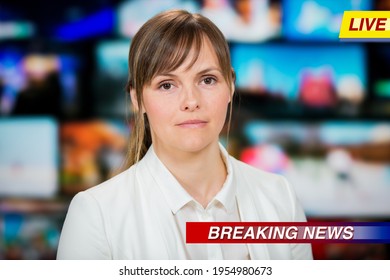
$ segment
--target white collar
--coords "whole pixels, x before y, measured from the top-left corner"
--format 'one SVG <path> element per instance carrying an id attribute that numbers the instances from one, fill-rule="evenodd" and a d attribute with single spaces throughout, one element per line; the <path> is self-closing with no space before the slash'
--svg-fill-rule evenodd
<path id="1" fill-rule="evenodd" d="M 156 180 L 173 214 L 175 214 L 185 205 L 191 201 L 196 202 L 194 198 L 184 189 L 173 175 L 160 160 L 156 154 L 152 144 L 142 160 L 145 161 L 147 168 L 148 166 L 149 171 Z M 227 168 L 227 177 L 221 189 L 211 201 L 210 204 L 215 200 L 219 201 L 225 208 L 229 212 L 234 211 L 236 191 L 236 186 L 232 183 L 233 171 L 231 162 L 229 157 L 230 157 L 225 148 L 219 143 L 220 150 L 221 154 Z"/>

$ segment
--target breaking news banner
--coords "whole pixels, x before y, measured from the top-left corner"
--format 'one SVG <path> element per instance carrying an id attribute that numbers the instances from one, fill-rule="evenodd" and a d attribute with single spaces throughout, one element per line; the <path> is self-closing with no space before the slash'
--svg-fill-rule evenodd
<path id="1" fill-rule="evenodd" d="M 344 12 L 340 29 L 339 38 L 342 41 L 350 41 L 354 42 L 358 41 L 377 42 L 390 42 L 390 11 L 344 11 Z"/>
<path id="2" fill-rule="evenodd" d="M 390 222 L 297 222 L 293 223 L 277 222 L 230 222 L 186 222 L 186 242 L 194 244 L 197 243 L 390 243 Z"/>

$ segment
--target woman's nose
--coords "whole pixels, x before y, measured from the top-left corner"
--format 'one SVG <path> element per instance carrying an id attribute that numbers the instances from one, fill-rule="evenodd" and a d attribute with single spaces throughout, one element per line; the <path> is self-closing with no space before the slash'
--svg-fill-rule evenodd
<path id="1" fill-rule="evenodd" d="M 194 111 L 200 108 L 199 91 L 194 87 L 183 88 L 183 98 L 181 106 L 181 110 L 186 111 Z"/>

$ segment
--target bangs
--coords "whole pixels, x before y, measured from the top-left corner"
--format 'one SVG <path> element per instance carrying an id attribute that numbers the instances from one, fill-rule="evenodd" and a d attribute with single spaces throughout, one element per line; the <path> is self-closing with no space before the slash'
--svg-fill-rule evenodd
<path id="1" fill-rule="evenodd" d="M 149 84 L 154 77 L 160 74 L 170 72 L 175 70 L 182 65 L 191 53 L 192 58 L 188 65 L 187 69 L 189 69 L 197 60 L 202 47 L 202 44 L 206 37 L 200 29 L 196 29 L 191 26 L 183 26 L 182 28 L 178 28 L 175 32 L 170 32 L 170 34 L 164 34 L 157 43 L 153 58 L 148 68 L 148 72 L 145 76 L 145 82 Z"/>

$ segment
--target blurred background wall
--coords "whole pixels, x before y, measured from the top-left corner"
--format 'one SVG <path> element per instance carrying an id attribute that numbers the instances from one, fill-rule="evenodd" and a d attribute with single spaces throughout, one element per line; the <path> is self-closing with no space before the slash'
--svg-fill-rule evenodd
<path id="1" fill-rule="evenodd" d="M 132 36 L 147 19 L 161 11 L 172 8 L 180 8 L 203 14 L 215 22 L 225 34 L 230 46 L 233 66 L 237 75 L 232 128 L 229 137 L 229 150 L 232 155 L 258 168 L 285 175 L 295 188 L 310 221 L 390 221 L 390 48 L 388 43 L 342 43 L 337 39 L 343 10 L 390 10 L 390 0 L 321 1 L 301 0 L 147 0 L 83 0 L 31 1 L 1 0 L 0 7 L 0 259 L 54 259 L 59 236 L 70 199 L 79 191 L 89 188 L 105 180 L 120 170 L 126 151 L 126 142 L 131 129 L 131 108 L 124 88 L 127 80 L 127 56 Z M 314 246 L 315 259 L 389 259 L 390 251 L 387 244 L 322 244 Z M 226 128 L 220 139 L 227 144 Z"/>

